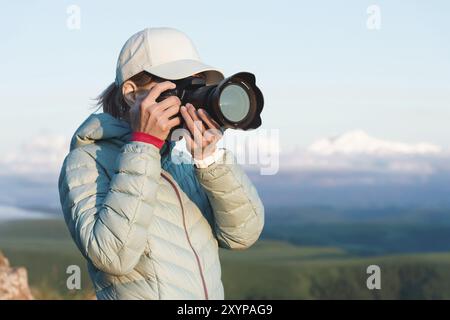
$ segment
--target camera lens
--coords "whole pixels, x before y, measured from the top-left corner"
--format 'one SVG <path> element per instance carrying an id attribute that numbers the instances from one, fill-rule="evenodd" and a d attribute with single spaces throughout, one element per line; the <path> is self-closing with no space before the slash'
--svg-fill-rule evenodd
<path id="1" fill-rule="evenodd" d="M 228 121 L 235 122 L 239 122 L 245 119 L 249 113 L 250 105 L 250 101 L 249 97 L 247 93 L 240 85 L 234 84 L 230 84 L 223 89 L 220 95 L 219 100 L 219 106 L 220 110 L 223 115 Z"/>

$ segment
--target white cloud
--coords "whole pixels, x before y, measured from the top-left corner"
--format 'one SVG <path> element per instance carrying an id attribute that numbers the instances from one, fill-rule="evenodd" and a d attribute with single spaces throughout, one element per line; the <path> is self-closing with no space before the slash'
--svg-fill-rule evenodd
<path id="1" fill-rule="evenodd" d="M 232 150 L 240 163 L 254 165 L 262 167 L 268 167 L 275 162 L 282 169 L 308 171 L 378 172 L 429 175 L 441 170 L 450 170 L 450 154 L 439 146 L 427 143 L 421 143 L 411 144 L 375 138 L 360 130 L 348 132 L 336 137 L 322 138 L 314 142 L 306 149 L 289 152 L 280 151 L 278 132 L 256 130 L 247 132 L 227 130 L 221 145 Z M 61 135 L 40 134 L 33 137 L 28 141 L 8 153 L 0 155 L 0 174 L 7 175 L 25 175 L 30 178 L 58 174 L 64 158 L 69 150 L 69 138 Z M 182 142 L 177 148 L 186 151 Z M 249 158 L 255 159 L 257 163 L 249 162 Z"/>
<path id="2" fill-rule="evenodd" d="M 334 137 L 321 139 L 311 144 L 307 150 L 312 153 L 322 155 L 345 154 L 343 155 L 361 154 L 374 155 L 378 156 L 383 155 L 419 155 L 436 154 L 440 153 L 444 150 L 439 146 L 428 143 L 423 143 L 409 144 L 400 142 L 378 139 L 370 136 L 365 132 L 361 130 L 356 130 Z"/>
<path id="3" fill-rule="evenodd" d="M 19 146 L 18 148 L 0 156 L 0 174 L 31 174 L 35 175 L 46 174 L 54 174 L 58 172 L 66 155 L 69 150 L 69 138 L 61 135 L 52 135 L 40 134 L 32 137 L 26 142 Z"/>
<path id="4" fill-rule="evenodd" d="M 360 130 L 356 130 L 334 137 L 320 139 L 314 142 L 304 150 L 298 150 L 281 156 L 281 168 L 305 171 L 364 172 L 419 175 L 427 176 L 442 170 L 450 172 L 450 153 L 446 152 L 442 147 L 427 143 L 421 143 L 411 144 L 400 142 L 377 139 Z"/>

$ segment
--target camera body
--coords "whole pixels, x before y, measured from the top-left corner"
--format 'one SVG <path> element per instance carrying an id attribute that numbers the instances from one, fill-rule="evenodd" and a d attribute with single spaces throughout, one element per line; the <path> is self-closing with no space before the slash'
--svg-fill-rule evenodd
<path id="1" fill-rule="evenodd" d="M 246 72 L 242 72 L 234 75 L 223 80 L 217 85 L 207 85 L 204 79 L 196 77 L 189 77 L 173 81 L 176 85 L 175 89 L 168 90 L 162 93 L 157 100 L 158 103 L 170 96 L 177 96 L 181 101 L 183 105 L 190 103 L 197 108 L 204 108 L 215 121 L 221 126 L 222 130 L 229 128 L 245 130 L 256 129 L 261 125 L 261 120 L 260 113 L 262 112 L 264 101 L 263 96 L 260 90 L 256 85 L 256 80 L 253 74 Z"/>

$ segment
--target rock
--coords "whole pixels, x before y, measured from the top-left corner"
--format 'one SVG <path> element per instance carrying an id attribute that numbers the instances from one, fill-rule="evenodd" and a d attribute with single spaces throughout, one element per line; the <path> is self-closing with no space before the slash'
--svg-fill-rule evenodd
<path id="1" fill-rule="evenodd" d="M 27 272 L 25 268 L 21 267 L 16 268 L 10 267 L 9 261 L 0 251 L 0 300 L 32 300 L 33 298 L 30 289 L 28 285 L 28 281 Z"/>

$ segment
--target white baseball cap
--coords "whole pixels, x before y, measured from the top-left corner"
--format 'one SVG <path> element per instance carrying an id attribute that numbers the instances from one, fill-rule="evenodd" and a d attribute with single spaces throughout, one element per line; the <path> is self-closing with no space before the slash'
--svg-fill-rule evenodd
<path id="1" fill-rule="evenodd" d="M 170 80 L 176 80 L 188 77 L 201 72 L 205 72 L 207 84 L 216 84 L 224 78 L 223 73 L 218 69 L 208 65 L 202 62 L 196 49 L 193 43 L 187 35 L 173 28 L 147 28 L 130 37 L 126 42 L 120 52 L 117 63 L 116 72 L 116 84 L 120 85 L 129 78 L 143 71 L 145 71 L 162 78 Z"/>

